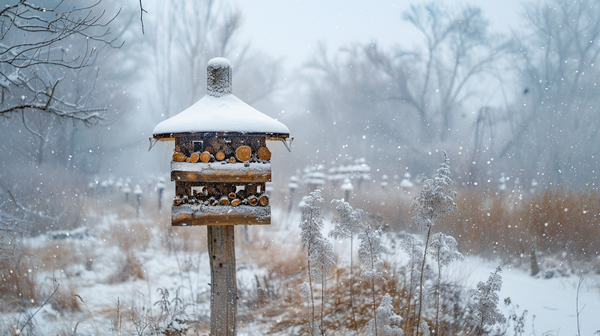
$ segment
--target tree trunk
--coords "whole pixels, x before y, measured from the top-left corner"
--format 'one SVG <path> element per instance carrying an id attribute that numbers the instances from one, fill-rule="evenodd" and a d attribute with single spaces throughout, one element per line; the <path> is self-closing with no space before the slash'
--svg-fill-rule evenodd
<path id="1" fill-rule="evenodd" d="M 208 251 L 210 255 L 211 279 L 211 336 L 231 336 L 236 335 L 237 296 L 236 275 L 235 250 L 234 241 L 234 225 L 218 226 L 209 225 L 207 229 Z"/>

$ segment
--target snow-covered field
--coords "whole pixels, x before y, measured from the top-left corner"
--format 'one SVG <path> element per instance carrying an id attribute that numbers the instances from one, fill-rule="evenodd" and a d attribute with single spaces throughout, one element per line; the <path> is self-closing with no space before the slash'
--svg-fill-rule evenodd
<path id="1" fill-rule="evenodd" d="M 37 248 L 52 248 L 56 245 L 70 244 L 93 258 L 93 266 L 88 270 L 82 265 L 68 265 L 58 270 L 37 272 L 38 282 L 50 285 L 53 275 L 64 289 L 71 289 L 73 294 L 78 294 L 85 303 L 80 305 L 82 311 L 69 314 L 55 310 L 48 303 L 35 315 L 35 324 L 42 333 L 48 335 L 77 330 L 77 335 L 113 335 L 118 329 L 125 334 L 137 334 L 131 318 L 132 311 L 158 314 L 158 306 L 154 305 L 160 298 L 158 288 L 168 289 L 171 301 L 179 290 L 179 298 L 187 298 L 187 303 L 196 302 L 188 307 L 186 312 L 197 316 L 198 320 L 207 324 L 210 313 L 210 285 L 209 260 L 206 252 L 185 251 L 177 248 L 169 248 L 167 243 L 155 241 L 160 239 L 159 229 L 148 218 L 140 221 L 151 227 L 149 237 L 155 242 L 133 252 L 146 279 L 130 278 L 124 281 L 110 281 L 111 277 L 118 273 L 123 254 L 121 248 L 105 240 L 109 233 L 119 230 L 124 234 L 134 235 L 137 226 L 133 226 L 134 219 L 123 219 L 113 214 L 103 216 L 93 231 L 80 229 L 58 238 L 46 235 L 28 239 L 26 245 Z M 525 335 L 578 335 L 576 302 L 579 297 L 580 323 L 581 335 L 592 335 L 600 329 L 600 275 L 590 274 L 585 277 L 577 297 L 578 276 L 554 277 L 549 279 L 531 277 L 527 270 L 512 268 L 507 265 L 502 270 L 503 285 L 500 296 L 503 313 L 510 314 L 516 308 L 517 316 L 527 309 Z M 499 264 L 473 256 L 467 256 L 463 262 L 453 262 L 445 273 L 472 288 L 480 281 L 485 281 Z M 289 229 L 274 227 L 252 227 L 253 237 L 265 240 L 265 244 L 296 244 L 299 231 L 296 226 L 299 218 L 295 217 Z M 238 283 L 241 288 L 252 289 L 256 278 L 267 274 L 267 269 L 254 263 L 240 243 L 236 253 L 238 261 Z M 254 322 L 242 322 L 238 331 L 238 335 L 259 335 L 269 330 L 270 324 L 262 319 Z M 348 242 L 335 241 L 335 249 L 340 256 L 339 263 L 347 263 Z M 402 263 L 405 257 L 402 252 L 386 257 Z M 513 306 L 505 307 L 502 302 L 505 297 L 511 297 Z M 119 313 L 125 319 L 120 328 L 117 319 Z M 275 209 L 273 218 L 279 218 L 281 214 Z M 332 228 L 331 222 L 327 222 L 325 232 Z M 28 313 L 34 313 L 38 307 L 28 309 Z"/>
<path id="2" fill-rule="evenodd" d="M 518 305 L 517 314 L 520 315 L 524 310 L 528 310 L 525 328 L 525 335 L 577 335 L 577 322 L 576 305 L 579 277 L 575 275 L 546 279 L 530 276 L 528 271 L 507 266 L 502 270 L 503 286 L 499 295 L 501 301 L 509 296 L 514 306 Z M 581 335 L 593 335 L 596 331 L 600 331 L 600 276 L 595 274 L 585 276 L 579 292 L 580 327 Z M 466 276 L 468 287 L 474 287 L 477 281 L 485 281 L 498 264 L 475 257 L 468 257 L 463 261 L 455 264 L 452 271 L 455 276 Z M 511 313 L 511 309 L 506 308 L 502 309 L 506 314 Z"/>

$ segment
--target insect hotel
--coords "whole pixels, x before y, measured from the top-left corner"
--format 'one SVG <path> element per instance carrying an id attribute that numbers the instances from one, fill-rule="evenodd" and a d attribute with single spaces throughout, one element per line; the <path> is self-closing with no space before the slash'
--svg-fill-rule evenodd
<path id="1" fill-rule="evenodd" d="M 271 153 L 265 143 L 270 140 L 280 140 L 288 147 L 289 130 L 284 124 L 254 109 L 232 94 L 232 70 L 230 62 L 223 58 L 214 58 L 207 63 L 207 94 L 186 110 L 158 124 L 153 131 L 154 140 L 175 141 L 171 165 L 171 180 L 175 182 L 175 194 L 172 206 L 172 226 L 191 226 L 206 225 L 211 266 L 211 335 L 234 335 L 237 295 L 235 273 L 234 225 L 270 225 L 271 211 L 264 184 L 271 181 Z"/>

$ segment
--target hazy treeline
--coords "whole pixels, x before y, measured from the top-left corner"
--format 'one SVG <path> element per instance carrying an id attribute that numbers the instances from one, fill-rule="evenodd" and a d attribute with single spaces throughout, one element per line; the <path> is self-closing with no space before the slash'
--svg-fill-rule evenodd
<path id="1" fill-rule="evenodd" d="M 311 149 L 322 148 L 320 158 L 332 157 L 337 153 L 365 156 L 374 165 L 395 169 L 407 167 L 413 172 L 422 173 L 431 163 L 427 153 L 444 147 L 459 165 L 455 167 L 460 182 L 485 184 L 490 178 L 495 185 L 502 172 L 528 186 L 533 178 L 544 184 L 563 184 L 573 187 L 595 187 L 598 161 L 598 89 L 596 83 L 599 73 L 595 65 L 600 51 L 600 7 L 596 1 L 569 2 L 557 0 L 525 4 L 519 26 L 511 34 L 503 35 L 494 32 L 480 9 L 472 5 L 447 8 L 435 3 L 412 6 L 402 14 L 402 19 L 411 23 L 421 34 L 421 47 L 411 48 L 401 45 L 389 50 L 382 50 L 375 42 L 359 43 L 338 51 L 330 51 L 324 45 L 307 65 L 312 75 L 306 77 L 311 82 L 308 106 L 311 123 L 320 125 L 336 136 L 310 138 Z"/>
<path id="2" fill-rule="evenodd" d="M 252 42 L 240 38 L 244 13 L 226 1 L 145 1 L 140 3 L 105 0 L 94 6 L 87 0 L 68 2 L 46 1 L 36 4 L 11 1 L 1 15 L 0 80 L 1 93 L 0 198 L 9 200 L 8 189 L 16 197 L 58 195 L 40 206 L 56 203 L 50 212 L 59 217 L 65 204 L 73 204 L 84 185 L 96 176 L 131 176 L 169 169 L 164 146 L 147 153 L 149 134 L 156 123 L 185 109 L 205 93 L 205 62 L 215 56 L 229 57 L 234 65 L 234 94 L 262 111 L 287 123 L 296 139 L 292 153 L 281 160 L 284 170 L 293 171 L 308 164 L 326 164 L 364 157 L 372 167 L 371 176 L 401 174 L 407 169 L 413 174 L 427 174 L 438 158 L 428 154 L 444 148 L 457 164 L 453 166 L 459 183 L 484 185 L 495 182 L 504 172 L 510 188 L 517 178 L 527 187 L 533 178 L 542 184 L 558 184 L 579 188 L 596 186 L 599 123 L 596 61 L 600 52 L 600 8 L 595 1 L 525 3 L 519 29 L 504 35 L 492 31 L 480 8 L 468 4 L 446 8 L 437 3 L 413 5 L 398 14 L 398 20 L 406 20 L 420 32 L 421 45 L 383 49 L 374 42 L 357 42 L 340 50 L 328 50 L 324 44 L 302 68 L 286 74 L 281 62 L 250 48 Z M 29 23 L 45 29 L 27 29 Z M 289 175 L 280 173 L 276 178 L 284 180 Z"/>

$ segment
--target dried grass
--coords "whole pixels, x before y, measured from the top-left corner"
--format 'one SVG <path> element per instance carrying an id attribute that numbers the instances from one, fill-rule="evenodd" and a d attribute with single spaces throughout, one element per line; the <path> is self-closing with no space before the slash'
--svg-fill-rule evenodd
<path id="1" fill-rule="evenodd" d="M 574 191 L 551 187 L 542 193 L 532 195 L 528 193 L 498 193 L 483 189 L 467 188 L 458 190 L 457 204 L 459 209 L 435 225 L 434 230 L 446 233 L 456 238 L 461 252 L 496 259 L 518 266 L 528 264 L 534 250 L 543 265 L 548 260 L 555 260 L 564 269 L 587 272 L 591 271 L 600 272 L 600 237 L 600 194 L 597 190 Z M 354 206 L 381 217 L 394 230 L 416 231 L 409 221 L 412 216 L 410 208 L 411 199 L 417 194 L 413 191 L 410 195 L 403 191 L 386 192 L 387 189 L 372 189 L 362 197 L 354 197 Z"/>
<path id="2" fill-rule="evenodd" d="M 371 281 L 362 281 L 359 276 L 355 273 L 353 286 L 355 317 L 353 319 L 350 298 L 350 284 L 349 269 L 345 268 L 333 268 L 331 276 L 325 284 L 324 318 L 322 323 L 327 334 L 353 334 L 356 329 L 360 334 L 366 325 L 373 317 L 373 306 L 378 307 L 384 294 L 388 293 L 392 298 L 395 312 L 403 317 L 403 323 L 402 327 L 405 331 L 414 329 L 416 322 L 414 300 L 408 301 L 407 278 L 405 274 L 397 271 L 395 265 L 386 264 L 382 269 L 385 281 L 376 281 L 376 301 L 373 305 Z M 289 332 L 293 329 L 295 334 L 302 334 L 309 333 L 308 326 L 308 311 L 306 298 L 300 296 L 298 288 L 307 279 L 303 276 L 294 278 L 287 286 L 282 286 L 277 300 L 257 309 L 254 314 L 265 318 L 271 321 L 276 320 L 269 333 L 274 334 Z M 448 335 L 467 334 L 475 328 L 472 321 L 468 316 L 465 299 L 467 296 L 462 285 L 458 283 L 445 283 L 441 301 L 440 326 L 440 335 Z M 319 321 L 321 314 L 321 284 L 313 284 L 313 291 L 315 295 L 315 316 Z M 435 291 L 431 290 L 427 293 L 426 303 L 430 312 L 435 302 L 434 297 Z M 433 316 L 426 316 L 420 320 L 427 322 L 433 330 L 434 325 Z M 408 307 L 409 303 L 412 307 L 410 316 Z"/>
<path id="3" fill-rule="evenodd" d="M 110 276 L 106 281 L 110 284 L 121 283 L 131 279 L 139 279 L 143 280 L 146 279 L 146 273 L 142 265 L 136 257 L 131 252 L 127 252 L 119 261 L 119 266 L 115 273 Z"/>

